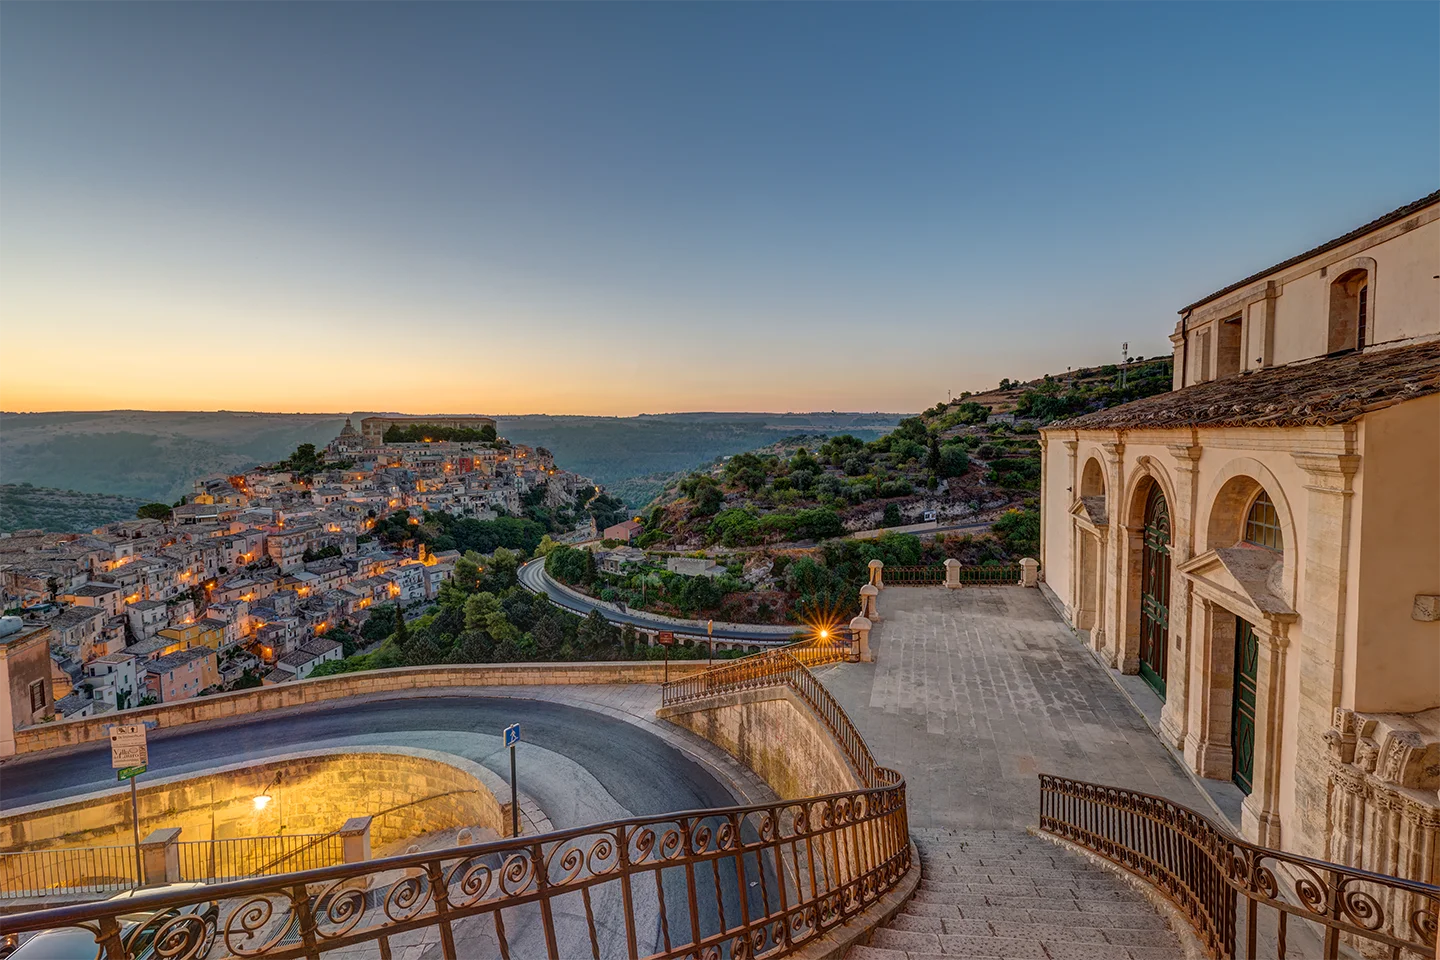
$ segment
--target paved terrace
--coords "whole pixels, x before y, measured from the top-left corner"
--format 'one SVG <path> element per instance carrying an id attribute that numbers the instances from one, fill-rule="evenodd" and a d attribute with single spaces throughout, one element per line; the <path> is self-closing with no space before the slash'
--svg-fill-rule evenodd
<path id="1" fill-rule="evenodd" d="M 948 590 L 937 587 L 887 587 L 878 599 L 882 619 L 870 636 L 875 663 L 841 665 L 819 671 L 820 678 L 843 705 L 881 763 L 897 767 L 907 780 L 911 823 L 916 828 L 1022 829 L 1038 824 L 1038 773 L 1045 772 L 1160 794 L 1207 814 L 1209 803 L 1156 738 L 1145 722 L 1034 588 L 987 586 Z"/>

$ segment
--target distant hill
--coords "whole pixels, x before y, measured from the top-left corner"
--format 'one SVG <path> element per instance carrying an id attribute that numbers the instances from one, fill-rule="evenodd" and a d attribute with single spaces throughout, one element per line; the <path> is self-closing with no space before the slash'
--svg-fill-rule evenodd
<path id="1" fill-rule="evenodd" d="M 2 484 L 0 488 L 0 533 L 26 529 L 39 529 L 50 532 L 88 531 L 115 521 L 134 518 L 138 508 L 148 501 L 133 498 L 80 493 L 70 490 L 36 487 L 26 484 Z"/>
<path id="2" fill-rule="evenodd" d="M 325 444 L 338 433 L 347 414 L 279 414 L 228 412 L 106 411 L 0 415 L 0 481 L 171 502 L 190 492 L 195 477 L 221 472 L 233 472 L 286 457 L 301 443 Z M 896 425 L 899 413 L 682 413 L 622 418 L 530 415 L 498 417 L 500 432 L 516 442 L 548 447 L 564 466 L 606 485 L 630 490 L 627 481 L 654 473 L 664 474 L 765 444 L 787 434 L 849 432 L 873 438 Z M 627 502 L 645 502 L 663 483 L 639 484 L 623 495 Z"/>
<path id="3" fill-rule="evenodd" d="M 339 432 L 345 417 L 333 414 L 276 414 L 213 412 L 106 411 L 0 415 L 0 480 L 91 493 L 100 493 L 171 502 L 188 493 L 195 478 L 218 472 L 234 472 L 258 463 L 282 459 L 303 442 L 325 444 Z"/>
<path id="4" fill-rule="evenodd" d="M 1090 367 L 1019 383 L 1004 379 L 996 389 L 954 398 L 899 422 L 895 430 L 877 438 L 839 435 L 794 435 L 699 467 L 693 473 L 673 475 L 643 512 L 648 524 L 639 544 L 687 549 L 722 547 L 774 547 L 837 536 L 841 533 L 916 523 L 932 511 L 948 524 L 978 525 L 998 521 L 1005 553 L 1012 559 L 1038 550 L 1038 495 L 1041 471 L 1038 429 L 1054 421 L 1170 390 L 1172 361 L 1166 357 L 1126 364 Z"/>

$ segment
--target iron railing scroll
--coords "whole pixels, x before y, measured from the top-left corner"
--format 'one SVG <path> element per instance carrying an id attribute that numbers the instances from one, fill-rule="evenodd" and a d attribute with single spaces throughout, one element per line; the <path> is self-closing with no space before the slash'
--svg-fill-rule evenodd
<path id="1" fill-rule="evenodd" d="M 1440 916 L 1440 887 L 1274 850 L 1242 841 L 1198 812 L 1163 798 L 1118 788 L 1042 774 L 1040 830 L 1089 849 L 1149 883 L 1173 903 L 1191 923 L 1211 958 L 1301 957 L 1329 960 L 1354 955 L 1399 958 L 1435 958 L 1437 921 Z"/>
<path id="2" fill-rule="evenodd" d="M 93 935 L 107 960 L 137 960 L 137 954 L 183 960 L 316 958 L 340 951 L 389 959 L 403 948 L 437 940 L 443 957 L 696 958 L 700 960 L 757 960 L 791 954 L 872 905 L 903 879 L 911 867 L 905 785 L 897 772 L 878 766 L 850 720 L 804 665 L 848 653 L 848 644 L 819 644 L 748 657 L 713 669 L 710 683 L 692 687 L 692 678 L 666 686 L 666 701 L 743 689 L 756 684 L 786 684 L 809 703 L 857 767 L 859 787 L 825 795 L 761 804 L 638 817 L 540 835 L 175 890 L 162 890 L 123 901 L 57 907 L 5 917 L 4 931 L 24 933 L 58 927 L 83 927 Z"/>

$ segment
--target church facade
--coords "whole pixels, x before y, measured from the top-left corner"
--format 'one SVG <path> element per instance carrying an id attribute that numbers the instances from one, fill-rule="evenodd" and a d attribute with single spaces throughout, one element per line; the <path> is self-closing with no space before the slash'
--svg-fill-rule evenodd
<path id="1" fill-rule="evenodd" d="M 1434 883 L 1440 880 L 1440 597 L 1440 197 L 1440 191 L 1184 307 L 1174 331 L 1174 390 L 1042 429 L 1042 567 L 1045 591 L 1102 662 L 1126 674 L 1138 674 L 1160 704 L 1160 733 L 1196 775 L 1225 783 L 1216 793 L 1239 801 L 1238 830 L 1252 842 Z"/>

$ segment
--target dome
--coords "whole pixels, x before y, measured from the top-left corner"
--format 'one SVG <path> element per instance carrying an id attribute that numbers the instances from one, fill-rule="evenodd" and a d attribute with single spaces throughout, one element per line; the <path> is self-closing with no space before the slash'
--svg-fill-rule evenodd
<path id="1" fill-rule="evenodd" d="M 341 437 L 353 437 L 358 435 L 358 433 L 353 426 L 350 418 L 347 417 L 344 426 L 339 435 Z"/>

